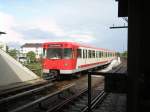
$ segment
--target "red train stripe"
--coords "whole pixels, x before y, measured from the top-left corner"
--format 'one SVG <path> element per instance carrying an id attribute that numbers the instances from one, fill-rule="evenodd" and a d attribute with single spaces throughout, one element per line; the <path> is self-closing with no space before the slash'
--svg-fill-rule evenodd
<path id="1" fill-rule="evenodd" d="M 103 64 L 109 62 L 107 61 L 102 61 L 104 62 L 100 62 L 89 64 L 87 64 L 79 66 L 79 68 L 81 68 L 91 66 L 99 64 Z"/>

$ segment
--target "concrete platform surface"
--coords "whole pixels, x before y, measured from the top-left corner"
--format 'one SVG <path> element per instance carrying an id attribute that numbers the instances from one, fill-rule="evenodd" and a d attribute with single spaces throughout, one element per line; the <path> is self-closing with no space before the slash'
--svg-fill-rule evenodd
<path id="1" fill-rule="evenodd" d="M 6 53 L 0 49 L 0 88 L 3 88 L 4 86 L 17 84 L 25 82 L 30 82 L 31 84 L 31 80 L 35 80 L 41 78 L 39 77 L 27 68 L 13 58 Z"/>

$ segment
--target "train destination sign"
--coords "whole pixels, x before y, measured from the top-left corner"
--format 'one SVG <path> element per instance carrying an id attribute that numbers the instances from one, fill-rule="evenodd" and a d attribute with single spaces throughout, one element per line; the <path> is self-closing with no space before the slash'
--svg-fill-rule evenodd
<path id="1" fill-rule="evenodd" d="M 62 47 L 62 45 L 60 44 L 50 44 L 49 47 Z"/>

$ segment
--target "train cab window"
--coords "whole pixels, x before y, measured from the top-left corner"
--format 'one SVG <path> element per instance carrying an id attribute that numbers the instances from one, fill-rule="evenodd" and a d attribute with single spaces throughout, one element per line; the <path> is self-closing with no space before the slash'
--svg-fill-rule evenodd
<path id="1" fill-rule="evenodd" d="M 66 48 L 64 49 L 63 58 L 66 59 L 71 59 L 72 57 L 72 49 L 70 48 Z"/>
<path id="2" fill-rule="evenodd" d="M 77 58 L 82 58 L 82 54 L 81 49 L 77 49 Z"/>
<path id="3" fill-rule="evenodd" d="M 47 58 L 52 59 L 61 59 L 62 57 L 62 48 L 48 48 L 47 51 Z"/>

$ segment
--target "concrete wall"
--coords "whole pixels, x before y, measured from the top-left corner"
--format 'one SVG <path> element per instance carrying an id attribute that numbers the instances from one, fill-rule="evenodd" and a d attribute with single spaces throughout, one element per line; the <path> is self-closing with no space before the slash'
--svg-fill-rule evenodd
<path id="1" fill-rule="evenodd" d="M 27 68 L 18 62 L 6 53 L 0 49 L 0 87 L 3 86 L 12 84 L 16 83 L 23 82 L 31 80 L 38 79 L 39 77 Z"/>

